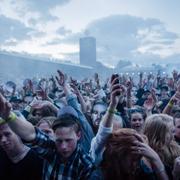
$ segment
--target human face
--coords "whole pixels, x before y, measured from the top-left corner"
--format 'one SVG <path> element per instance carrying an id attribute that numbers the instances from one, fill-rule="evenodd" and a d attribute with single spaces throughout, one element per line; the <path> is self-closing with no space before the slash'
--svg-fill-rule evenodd
<path id="1" fill-rule="evenodd" d="M 92 119 L 93 126 L 97 128 L 98 127 L 103 116 L 106 112 L 107 107 L 105 105 L 101 104 L 96 104 L 95 106 L 94 104 L 92 115 L 91 117 Z"/>
<path id="2" fill-rule="evenodd" d="M 38 127 L 40 128 L 38 129 L 40 129 L 44 132 L 48 134 L 49 136 L 54 137 L 54 135 L 53 130 L 52 130 L 47 122 L 44 122 L 40 123 Z"/>
<path id="3" fill-rule="evenodd" d="M 39 109 L 37 109 L 34 114 L 36 116 L 34 117 L 41 118 L 42 118 L 42 111 Z"/>
<path id="4" fill-rule="evenodd" d="M 18 146 L 20 142 L 20 138 L 11 130 L 7 124 L 2 124 L 4 125 L 0 125 L 0 146 L 6 153 L 10 153 L 14 151 Z"/>
<path id="5" fill-rule="evenodd" d="M 143 127 L 144 123 L 144 120 L 142 114 L 138 112 L 134 113 L 131 115 L 131 128 L 136 130 L 138 132 L 142 132 Z"/>
<path id="6" fill-rule="evenodd" d="M 77 146 L 78 140 L 79 140 L 81 135 L 80 136 L 80 132 L 78 133 L 76 133 L 74 129 L 72 128 L 74 127 L 60 127 L 62 128 L 57 128 L 55 131 L 55 137 L 56 147 L 58 152 L 61 156 L 63 160 L 67 160 L 67 158 L 69 158 L 75 150 Z"/>
<path id="7" fill-rule="evenodd" d="M 179 140 L 180 138 L 180 118 L 175 118 L 175 138 L 176 136 Z"/>
<path id="8" fill-rule="evenodd" d="M 162 89 L 161 92 L 161 98 L 167 98 L 168 96 L 168 91 L 164 89 Z"/>

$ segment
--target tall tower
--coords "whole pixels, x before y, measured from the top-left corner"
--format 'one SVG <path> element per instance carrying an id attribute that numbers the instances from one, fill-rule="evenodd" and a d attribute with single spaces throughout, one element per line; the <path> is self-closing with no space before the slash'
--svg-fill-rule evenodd
<path id="1" fill-rule="evenodd" d="M 96 64 L 96 39 L 93 37 L 83 37 L 85 38 L 80 38 L 80 64 L 83 65 L 94 67 Z"/>

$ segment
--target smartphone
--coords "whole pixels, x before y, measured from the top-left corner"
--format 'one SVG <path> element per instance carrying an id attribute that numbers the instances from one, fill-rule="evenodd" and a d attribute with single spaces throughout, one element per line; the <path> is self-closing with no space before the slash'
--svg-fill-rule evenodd
<path id="1" fill-rule="evenodd" d="M 118 76 L 119 78 L 119 75 L 117 74 L 113 74 L 111 77 L 111 81 L 112 83 L 114 79 L 117 78 L 118 78 L 115 82 L 115 84 L 120 84 Z M 116 96 L 119 96 L 120 94 L 120 92 L 116 93 Z"/>
<path id="2" fill-rule="evenodd" d="M 111 82 L 113 82 L 114 79 L 120 76 L 117 74 L 113 74 L 111 78 Z M 115 82 L 115 84 L 119 84 L 119 80 L 118 78 Z"/>

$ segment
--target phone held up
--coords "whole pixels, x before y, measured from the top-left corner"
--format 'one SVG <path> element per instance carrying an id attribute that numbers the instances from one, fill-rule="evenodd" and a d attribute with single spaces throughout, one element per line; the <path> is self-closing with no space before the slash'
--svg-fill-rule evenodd
<path id="1" fill-rule="evenodd" d="M 113 74 L 111 77 L 111 84 L 115 78 L 116 79 L 115 82 L 115 84 L 120 84 L 119 77 L 119 75 L 117 74 Z M 120 94 L 120 92 L 117 92 L 116 95 L 119 96 Z M 119 87 L 118 86 L 118 88 L 119 88 Z"/>

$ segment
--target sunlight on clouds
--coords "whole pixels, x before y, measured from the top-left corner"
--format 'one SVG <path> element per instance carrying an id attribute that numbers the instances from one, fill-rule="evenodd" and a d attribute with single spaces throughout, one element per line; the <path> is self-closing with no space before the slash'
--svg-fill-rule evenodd
<path id="1" fill-rule="evenodd" d="M 45 54 L 54 58 L 67 58 L 68 54 L 73 59 L 74 57 L 78 58 L 79 46 L 79 38 L 86 35 L 95 36 L 97 43 L 97 59 L 105 64 L 109 66 L 109 62 L 111 59 L 111 66 L 115 65 L 122 58 L 134 58 L 138 53 L 142 55 L 148 54 L 156 55 L 164 57 L 180 53 L 180 40 L 177 33 L 177 29 L 180 28 L 177 22 L 177 7 L 175 2 L 167 3 L 162 0 L 157 1 L 155 0 L 150 1 L 146 0 L 112 0 L 110 1 L 104 0 L 34 0 L 0 0 L 0 15 L 3 15 L 1 27 L 5 21 L 8 24 L 6 28 L 1 28 L 1 32 L 5 34 L 2 41 L 1 40 L 0 48 L 13 51 L 24 52 L 35 54 Z M 175 10 L 176 16 L 169 12 L 169 6 L 173 10 Z M 12 21 L 9 20 L 5 18 L 10 18 Z M 170 18 L 166 18 L 169 14 Z M 18 23 L 13 21 L 13 20 L 20 22 Z"/>

